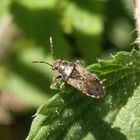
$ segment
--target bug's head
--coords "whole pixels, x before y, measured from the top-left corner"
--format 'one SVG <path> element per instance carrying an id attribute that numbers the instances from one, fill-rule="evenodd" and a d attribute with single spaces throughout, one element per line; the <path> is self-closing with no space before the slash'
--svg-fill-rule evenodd
<path id="1" fill-rule="evenodd" d="M 55 70 L 56 70 L 60 67 L 61 61 L 59 58 L 57 61 L 56 59 L 52 65 L 52 69 Z"/>

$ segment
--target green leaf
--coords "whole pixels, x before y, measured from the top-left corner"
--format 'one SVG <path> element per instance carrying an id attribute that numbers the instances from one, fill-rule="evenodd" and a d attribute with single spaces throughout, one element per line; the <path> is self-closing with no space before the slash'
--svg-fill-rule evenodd
<path id="1" fill-rule="evenodd" d="M 126 52 L 120 52 L 116 55 L 110 60 L 101 60 L 96 64 L 88 67 L 89 71 L 94 72 L 102 79 L 105 79 L 104 85 L 106 94 L 103 98 L 97 99 L 92 98 L 80 93 L 80 92 L 73 88 L 69 86 L 66 87 L 67 90 L 59 93 L 48 101 L 43 105 L 38 110 L 32 124 L 27 140 L 54 140 L 58 139 L 71 140 L 104 140 L 124 140 L 129 139 L 138 140 L 140 137 L 140 113 L 139 109 L 140 105 L 140 95 L 139 93 L 140 89 L 139 85 L 140 77 L 140 53 L 134 50 L 130 53 Z"/>

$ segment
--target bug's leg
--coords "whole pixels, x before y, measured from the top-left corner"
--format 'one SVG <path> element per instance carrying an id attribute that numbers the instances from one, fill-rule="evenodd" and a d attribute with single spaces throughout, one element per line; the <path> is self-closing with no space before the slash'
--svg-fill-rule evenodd
<path id="1" fill-rule="evenodd" d="M 61 77 L 63 76 L 59 75 L 55 77 L 54 77 L 52 81 L 52 84 L 57 83 L 57 81 L 61 80 L 63 78 Z M 66 82 L 64 80 L 59 86 L 59 88 L 63 90 L 65 87 Z"/>
<path id="2" fill-rule="evenodd" d="M 74 63 L 77 65 L 84 65 L 84 62 L 80 60 L 78 60 Z"/>
<path id="3" fill-rule="evenodd" d="M 64 89 L 65 87 L 66 82 L 62 82 L 61 86 L 60 84 L 60 89 Z"/>
<path id="4" fill-rule="evenodd" d="M 61 75 L 57 75 L 59 76 L 53 77 L 50 87 L 51 89 L 55 89 L 56 90 L 61 89 L 61 87 L 63 87 L 62 83 L 63 83 L 63 79 Z M 62 85 L 62 86 L 61 86 L 61 85 Z"/>
<path id="5" fill-rule="evenodd" d="M 63 76 L 59 75 L 55 77 L 53 77 L 52 82 L 52 83 L 56 83 L 57 81 L 62 79 L 62 77 Z"/>
<path id="6" fill-rule="evenodd" d="M 78 59 L 75 63 L 76 65 L 81 64 L 81 63 Z"/>

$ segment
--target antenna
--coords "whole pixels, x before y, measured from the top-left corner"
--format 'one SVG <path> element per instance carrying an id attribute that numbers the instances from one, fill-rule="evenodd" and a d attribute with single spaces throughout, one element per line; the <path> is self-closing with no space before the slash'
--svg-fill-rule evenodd
<path id="1" fill-rule="evenodd" d="M 54 54 L 53 56 L 54 52 L 53 49 L 53 45 L 52 36 L 50 36 L 50 47 L 51 55 L 54 61 Z"/>
<path id="2" fill-rule="evenodd" d="M 53 66 L 49 63 L 44 61 L 34 61 L 31 63 L 42 63 L 47 64 L 51 66 Z"/>
<path id="3" fill-rule="evenodd" d="M 51 55 L 54 61 L 53 50 L 53 45 L 52 36 L 50 36 L 50 47 Z M 44 61 L 34 61 L 31 63 L 42 63 L 47 64 L 52 67 L 52 64 L 49 63 Z"/>

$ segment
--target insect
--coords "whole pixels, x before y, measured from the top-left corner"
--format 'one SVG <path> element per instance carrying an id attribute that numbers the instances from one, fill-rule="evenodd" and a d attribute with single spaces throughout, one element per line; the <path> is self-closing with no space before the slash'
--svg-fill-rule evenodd
<path id="1" fill-rule="evenodd" d="M 57 80 L 62 79 L 63 79 L 64 83 L 63 81 L 61 85 L 60 84 L 60 88 L 64 88 L 66 83 L 74 87 L 79 90 L 83 93 L 87 95 L 88 96 L 95 98 L 99 98 L 103 96 L 104 96 L 104 90 L 103 81 L 102 81 L 98 78 L 96 74 L 92 73 L 91 73 L 83 67 L 83 65 L 79 62 L 81 61 L 71 62 L 67 61 L 58 59 L 56 61 L 53 56 L 53 52 L 52 37 L 50 37 L 50 39 L 51 53 L 54 60 L 55 61 L 51 64 L 47 62 L 43 61 L 33 61 L 33 63 L 44 63 L 50 65 L 52 68 L 52 70 L 57 70 L 59 74 L 59 75 L 53 78 L 53 82 L 57 82 Z"/>

